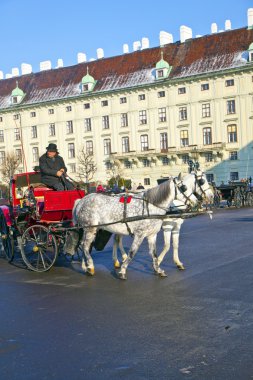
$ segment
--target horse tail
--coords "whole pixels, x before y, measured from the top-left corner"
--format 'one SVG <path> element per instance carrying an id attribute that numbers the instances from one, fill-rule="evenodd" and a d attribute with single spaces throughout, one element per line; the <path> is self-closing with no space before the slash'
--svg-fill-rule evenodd
<path id="1" fill-rule="evenodd" d="M 78 224 L 77 223 L 77 207 L 82 198 L 78 199 L 75 200 L 72 212 L 72 220 L 74 225 Z"/>

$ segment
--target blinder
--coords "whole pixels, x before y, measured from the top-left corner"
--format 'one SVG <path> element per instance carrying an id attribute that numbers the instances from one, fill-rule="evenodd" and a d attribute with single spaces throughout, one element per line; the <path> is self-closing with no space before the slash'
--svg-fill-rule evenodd
<path id="1" fill-rule="evenodd" d="M 179 190 L 183 193 L 185 193 L 187 190 L 187 186 L 183 184 L 180 186 L 179 185 Z"/>
<path id="2" fill-rule="evenodd" d="M 205 184 L 205 180 L 203 178 L 199 178 L 201 179 L 197 180 L 197 182 L 199 186 L 203 186 Z"/>

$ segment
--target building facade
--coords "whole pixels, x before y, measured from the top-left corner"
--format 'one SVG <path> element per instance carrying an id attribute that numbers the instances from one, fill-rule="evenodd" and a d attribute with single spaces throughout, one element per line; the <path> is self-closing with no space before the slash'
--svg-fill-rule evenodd
<path id="1" fill-rule="evenodd" d="M 188 171 L 188 159 L 197 159 L 209 178 L 217 183 L 253 176 L 253 28 L 246 27 L 215 34 L 141 50 L 119 56 L 81 63 L 74 66 L 43 71 L 6 79 L 0 80 L 0 165 L 4 160 L 8 152 L 13 152 L 23 159 L 17 171 L 31 171 L 49 143 L 57 143 L 60 154 L 64 157 L 70 177 L 78 178 L 78 155 L 82 148 L 88 153 L 93 155 L 98 168 L 93 178 L 104 183 L 110 178 L 113 167 L 124 177 L 136 183 L 142 182 L 146 186 L 155 186 L 157 179 Z"/>

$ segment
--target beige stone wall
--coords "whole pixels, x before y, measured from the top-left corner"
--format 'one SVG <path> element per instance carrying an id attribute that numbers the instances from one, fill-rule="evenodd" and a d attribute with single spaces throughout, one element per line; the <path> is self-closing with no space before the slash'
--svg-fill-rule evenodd
<path id="1" fill-rule="evenodd" d="M 158 83 L 148 88 L 134 88 L 119 92 L 113 92 L 104 96 L 98 95 L 72 100 L 71 99 L 17 110 L 13 107 L 6 112 L 0 113 L 3 120 L 0 124 L 0 130 L 4 131 L 4 142 L 0 142 L 0 151 L 10 151 L 21 148 L 21 142 L 14 140 L 14 128 L 19 128 L 19 120 L 12 120 L 15 114 L 20 113 L 23 139 L 28 171 L 38 162 L 33 162 L 32 147 L 38 147 L 40 156 L 44 151 L 49 142 L 57 143 L 60 153 L 64 158 L 67 165 L 75 163 L 78 170 L 77 154 L 87 140 L 93 140 L 94 156 L 98 169 L 95 175 L 95 179 L 104 182 L 110 177 L 105 169 L 105 160 L 120 162 L 123 168 L 124 158 L 130 158 L 134 164 L 132 169 L 122 169 L 124 176 L 132 179 L 135 183 L 143 182 L 145 178 L 150 178 L 150 186 L 156 185 L 156 178 L 177 174 L 181 171 L 187 171 L 187 165 L 182 163 L 182 154 L 189 154 L 199 160 L 201 167 L 209 173 L 213 173 L 216 182 L 227 181 L 230 177 L 230 172 L 239 172 L 239 178 L 253 175 L 253 91 L 252 72 L 242 72 L 198 80 L 186 81 L 179 84 Z M 196 152 L 192 155 L 193 147 L 180 147 L 180 130 L 188 130 L 189 136 L 189 145 L 196 145 Z M 235 124 L 237 128 L 238 141 L 234 143 L 228 143 L 227 128 L 231 124 Z M 166 153 L 161 154 L 160 145 L 160 135 L 163 131 L 168 133 L 168 146 L 172 148 Z M 203 129 L 207 127 L 212 127 L 212 145 L 203 147 Z M 148 134 L 150 151 L 141 153 L 140 138 L 141 134 Z M 234 98 L 236 106 L 236 113 L 227 116 L 226 101 Z M 112 156 L 105 156 L 103 142 L 104 138 L 111 138 Z M 129 137 L 131 153 L 122 154 L 122 139 L 125 135 Z M 211 116 L 203 119 L 201 107 L 203 103 L 210 103 L 211 111 Z M 167 122 L 158 122 L 158 108 L 166 107 Z M 179 121 L 179 109 L 186 105 L 188 114 L 187 120 Z M 147 111 L 147 124 L 139 125 L 139 113 L 142 109 Z M 110 116 L 110 129 L 102 130 L 102 118 L 105 114 Z M 68 143 L 75 143 L 76 158 L 68 158 Z M 92 118 L 92 132 L 84 132 L 84 118 Z M 121 127 L 121 113 L 128 113 L 128 127 Z M 66 134 L 66 121 L 73 121 L 74 134 Z M 238 151 L 238 161 L 229 161 L 229 151 Z M 49 123 L 55 123 L 56 135 L 49 138 Z M 205 162 L 204 152 L 213 152 L 213 162 Z M 38 138 L 32 138 L 30 128 L 37 125 Z M 150 159 L 150 167 L 143 167 L 141 157 Z M 224 82 L 228 79 L 234 79 L 234 86 L 226 87 Z M 161 156 L 169 157 L 169 165 L 162 165 Z M 209 90 L 201 92 L 201 86 L 205 83 L 209 83 Z M 178 87 L 186 87 L 186 93 L 178 95 Z M 165 91 L 165 97 L 158 98 L 157 91 Z M 125 96 L 128 102 L 121 104 L 119 98 Z M 108 100 L 108 106 L 102 107 L 101 100 Z M 138 94 L 145 94 L 145 100 L 138 100 Z M 90 103 L 90 109 L 84 109 L 83 103 Z M 72 112 L 65 112 L 68 105 L 72 107 Z M 54 114 L 47 113 L 49 108 L 54 108 Z M 36 117 L 30 117 L 32 111 L 36 111 Z M 71 177 L 75 177 L 75 173 L 69 173 Z M 20 166 L 20 170 L 25 170 L 24 166 Z"/>

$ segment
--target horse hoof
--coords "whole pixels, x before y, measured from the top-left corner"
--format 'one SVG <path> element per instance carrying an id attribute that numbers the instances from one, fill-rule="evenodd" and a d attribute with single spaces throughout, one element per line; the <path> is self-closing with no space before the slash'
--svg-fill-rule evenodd
<path id="1" fill-rule="evenodd" d="M 125 274 L 119 272 L 118 274 L 118 278 L 122 280 L 127 280 L 126 274 Z"/>
<path id="2" fill-rule="evenodd" d="M 114 262 L 114 267 L 115 269 L 119 269 L 120 267 L 120 262 L 118 260 Z"/>
<path id="3" fill-rule="evenodd" d="M 94 276 L 95 274 L 95 269 L 93 268 L 87 268 L 87 272 L 90 276 Z"/>
<path id="4" fill-rule="evenodd" d="M 159 275 L 162 279 L 163 278 L 167 277 L 167 274 L 163 271 L 164 272 L 160 272 Z"/>
<path id="5" fill-rule="evenodd" d="M 180 270 L 185 270 L 185 268 L 183 264 L 181 265 L 177 265 L 177 268 Z"/>
<path id="6" fill-rule="evenodd" d="M 127 258 L 128 257 L 127 254 L 123 254 L 122 257 L 122 261 L 124 262 Z"/>

